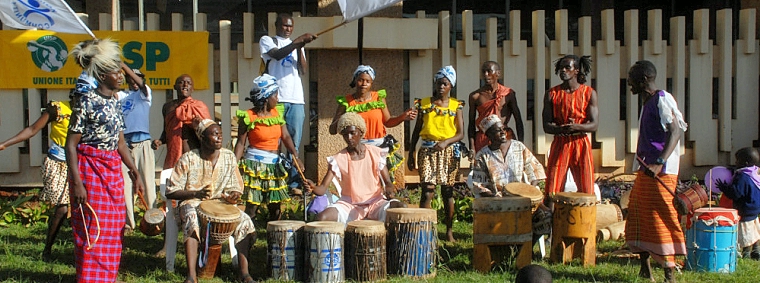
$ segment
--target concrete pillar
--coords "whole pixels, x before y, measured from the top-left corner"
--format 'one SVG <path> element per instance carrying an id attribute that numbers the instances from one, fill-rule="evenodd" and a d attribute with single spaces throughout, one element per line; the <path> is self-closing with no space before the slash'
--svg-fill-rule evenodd
<path id="1" fill-rule="evenodd" d="M 104 13 L 112 14 L 112 4 L 113 6 L 112 0 L 86 0 L 85 8 L 90 20 L 89 25 L 91 27 L 99 27 L 100 23 L 99 14 Z"/>
<path id="2" fill-rule="evenodd" d="M 353 72 L 359 63 L 357 48 L 349 50 L 319 50 L 310 54 L 316 54 L 316 58 L 310 58 L 311 64 L 317 64 L 310 69 L 316 72 L 310 76 L 316 75 L 316 80 L 319 84 L 318 105 L 319 124 L 318 129 L 318 175 L 321 179 L 327 169 L 326 157 L 333 155 L 346 146 L 341 136 L 329 134 L 329 126 L 337 107 L 336 96 L 349 94 L 353 92 L 349 85 Z M 369 50 L 365 49 L 363 53 L 363 64 L 372 66 L 378 74 L 373 85 L 373 90 L 386 89 L 388 94 L 387 100 L 389 112 L 393 116 L 398 115 L 408 107 L 404 105 L 403 82 L 405 76 L 404 63 L 404 52 L 400 50 Z M 337 0 L 318 0 L 318 16 L 322 17 L 342 15 Z M 402 4 L 400 3 L 369 16 L 398 18 L 402 18 Z M 388 133 L 392 135 L 403 144 L 400 152 L 404 153 L 404 128 L 402 124 L 394 128 L 388 129 Z M 396 170 L 396 187 L 404 187 L 404 169 Z M 365 33 L 366 38 L 374 35 Z M 339 29 L 332 32 L 341 32 Z"/>

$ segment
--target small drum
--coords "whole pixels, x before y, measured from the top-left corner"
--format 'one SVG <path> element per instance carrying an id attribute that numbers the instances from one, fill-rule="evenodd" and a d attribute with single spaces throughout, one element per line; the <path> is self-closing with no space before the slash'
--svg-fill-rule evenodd
<path id="1" fill-rule="evenodd" d="M 502 263 L 501 257 L 511 256 L 505 253 L 497 253 L 491 250 L 491 246 L 520 245 L 519 253 L 516 257 L 516 265 L 518 269 L 530 263 L 532 255 L 532 231 L 531 200 L 525 197 L 517 196 L 478 198 L 473 201 L 473 265 L 476 270 L 483 272 L 489 272 L 493 267 L 493 263 Z"/>
<path id="2" fill-rule="evenodd" d="M 393 208 L 386 211 L 386 224 L 388 231 L 388 269 L 389 273 L 412 277 L 418 279 L 432 278 L 436 275 L 437 245 L 437 214 L 436 210 L 421 208 Z"/>
<path id="3" fill-rule="evenodd" d="M 551 260 L 554 262 L 567 262 L 576 257 L 581 257 L 583 265 L 595 265 L 596 253 L 596 203 L 597 199 L 594 195 L 574 192 L 560 192 L 553 197 L 554 205 L 552 232 L 552 239 Z"/>
<path id="4" fill-rule="evenodd" d="M 222 200 L 215 199 L 202 201 L 196 209 L 199 217 L 201 234 L 205 236 L 207 232 L 209 236 L 207 240 L 210 245 L 216 245 L 225 242 L 232 234 L 241 221 L 241 210 L 234 205 Z"/>
<path id="5" fill-rule="evenodd" d="M 165 213 L 163 210 L 156 208 L 152 208 L 147 210 L 144 214 L 143 219 L 141 220 L 139 228 L 142 233 L 147 236 L 155 236 L 159 234 L 164 230 L 165 226 Z"/>
<path id="6" fill-rule="evenodd" d="M 705 206 L 710 201 L 705 190 L 699 183 L 695 183 L 684 191 L 677 194 L 677 198 L 681 200 L 685 207 L 679 209 L 679 205 L 676 205 L 676 209 L 683 215 L 694 211 Z"/>
<path id="7" fill-rule="evenodd" d="M 304 260 L 304 248 L 303 227 L 307 224 L 302 221 L 296 221 L 284 220 L 282 221 L 270 221 L 267 225 L 267 242 L 268 250 L 267 263 L 271 270 L 271 277 L 276 280 L 289 281 L 301 281 L 303 273 L 302 269 Z"/>
<path id="8" fill-rule="evenodd" d="M 612 203 L 603 203 L 595 205 L 597 210 L 596 217 L 596 229 L 598 230 L 606 227 L 611 224 L 616 223 L 623 221 L 623 216 L 621 208 L 617 205 Z"/>
<path id="9" fill-rule="evenodd" d="M 688 228 L 686 235 L 687 256 L 688 266 L 691 270 L 710 272 L 729 273 L 735 272 L 737 253 L 737 225 L 740 219 L 735 209 L 717 208 L 700 208 L 695 211 L 691 219 L 691 227 Z"/>
<path id="10" fill-rule="evenodd" d="M 343 255 L 344 232 L 345 228 L 343 223 L 330 221 L 315 221 L 307 224 L 304 229 L 306 240 L 306 246 L 308 250 L 307 269 L 306 274 L 308 282 L 344 282 Z"/>
<path id="11" fill-rule="evenodd" d="M 542 192 L 536 187 L 529 184 L 518 182 L 514 182 L 506 185 L 505 188 L 507 195 L 516 196 L 526 197 L 530 199 L 531 203 L 531 211 L 535 212 L 543 200 L 544 196 Z"/>
<path id="12" fill-rule="evenodd" d="M 351 221 L 347 224 L 346 233 L 346 249 L 345 257 L 346 277 L 357 282 L 372 282 L 384 280 L 387 274 L 386 263 L 386 230 L 383 222 L 368 220 Z"/>

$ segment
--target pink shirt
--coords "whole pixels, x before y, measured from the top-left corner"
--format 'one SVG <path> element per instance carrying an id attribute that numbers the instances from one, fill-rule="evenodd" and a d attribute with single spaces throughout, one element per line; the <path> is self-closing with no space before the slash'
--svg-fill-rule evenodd
<path id="1" fill-rule="evenodd" d="M 332 170 L 340 184 L 342 190 L 341 195 L 341 200 L 353 204 L 362 204 L 376 197 L 383 195 L 383 187 L 380 180 L 380 170 L 386 166 L 386 155 L 380 148 L 370 145 L 365 145 L 366 153 L 363 159 L 359 160 L 352 160 L 350 155 L 345 148 L 335 155 L 327 158 Z"/>

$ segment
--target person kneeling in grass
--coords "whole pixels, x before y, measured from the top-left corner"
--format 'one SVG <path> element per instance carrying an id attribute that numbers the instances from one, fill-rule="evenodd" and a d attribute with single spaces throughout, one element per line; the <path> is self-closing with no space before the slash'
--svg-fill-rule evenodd
<path id="1" fill-rule="evenodd" d="M 337 122 L 337 128 L 348 146 L 336 154 L 328 158 L 329 167 L 319 187 L 312 180 L 306 180 L 307 189 L 312 190 L 317 195 L 325 195 L 332 178 L 337 178 L 342 190 L 342 195 L 339 201 L 329 206 L 316 216 L 318 221 L 336 221 L 344 223 L 364 219 L 385 221 L 385 213 L 388 208 L 406 207 L 405 205 L 394 198 L 396 189 L 391 181 L 386 164 L 386 155 L 379 147 L 361 143 L 362 139 L 366 130 L 366 126 L 362 117 L 355 113 L 349 112 L 342 115 Z"/>

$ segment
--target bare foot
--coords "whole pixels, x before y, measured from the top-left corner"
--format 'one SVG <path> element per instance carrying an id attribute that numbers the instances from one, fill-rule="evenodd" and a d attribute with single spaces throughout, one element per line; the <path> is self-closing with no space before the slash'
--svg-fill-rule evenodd
<path id="1" fill-rule="evenodd" d="M 675 268 L 671 268 L 673 267 L 669 268 L 664 268 L 665 282 L 671 283 L 675 283 L 676 282 L 675 277 Z"/>
<path id="2" fill-rule="evenodd" d="M 456 242 L 456 241 L 453 236 L 453 233 L 451 229 L 450 229 L 448 230 L 447 231 L 447 241 L 450 242 Z"/>
<path id="3" fill-rule="evenodd" d="M 642 278 L 647 278 L 652 282 L 656 282 L 651 272 L 650 254 L 646 253 L 640 253 L 641 263 L 641 267 L 638 275 Z"/>

